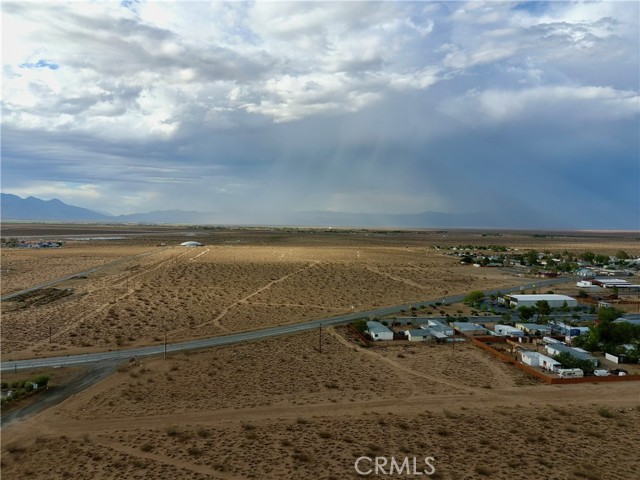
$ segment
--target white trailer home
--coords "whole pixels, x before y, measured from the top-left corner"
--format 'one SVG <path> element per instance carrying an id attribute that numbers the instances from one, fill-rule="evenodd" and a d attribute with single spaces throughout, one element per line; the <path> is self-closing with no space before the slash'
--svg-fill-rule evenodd
<path id="1" fill-rule="evenodd" d="M 413 329 L 411 330 L 406 330 L 405 334 L 408 340 L 412 342 L 421 341 L 426 341 L 435 340 L 435 337 L 431 331 L 427 329 Z"/>
<path id="2" fill-rule="evenodd" d="M 558 369 L 557 372 L 559 378 L 579 378 L 584 377 L 584 373 L 581 369 L 577 368 L 572 368 L 574 369 Z"/>
<path id="3" fill-rule="evenodd" d="M 494 331 L 499 334 L 506 336 L 524 337 L 526 333 L 522 330 L 508 325 L 496 324 L 494 328 Z"/>
<path id="4" fill-rule="evenodd" d="M 549 357 L 539 353 L 526 350 L 521 350 L 521 357 L 522 363 L 533 367 L 537 367 L 547 371 L 554 372 L 563 366 L 559 362 Z"/>
<path id="5" fill-rule="evenodd" d="M 393 333 L 390 329 L 378 322 L 374 321 L 367 321 L 367 331 L 371 337 L 371 339 L 375 341 L 386 340 L 393 340 Z"/>

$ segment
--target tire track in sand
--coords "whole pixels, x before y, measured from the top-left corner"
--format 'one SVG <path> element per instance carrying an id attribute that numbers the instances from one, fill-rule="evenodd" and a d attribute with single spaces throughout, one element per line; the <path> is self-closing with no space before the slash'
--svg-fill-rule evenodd
<path id="1" fill-rule="evenodd" d="M 277 279 L 270 282 L 255 291 L 231 304 L 223 308 L 222 312 L 213 319 L 194 326 L 189 328 L 192 329 L 200 328 L 208 325 L 212 325 L 228 333 L 229 329 L 221 325 L 220 321 L 229 311 L 231 309 L 245 302 L 252 297 L 268 289 L 274 285 L 283 281 L 296 274 L 316 266 L 321 262 L 315 260 L 314 262 L 302 268 Z"/>

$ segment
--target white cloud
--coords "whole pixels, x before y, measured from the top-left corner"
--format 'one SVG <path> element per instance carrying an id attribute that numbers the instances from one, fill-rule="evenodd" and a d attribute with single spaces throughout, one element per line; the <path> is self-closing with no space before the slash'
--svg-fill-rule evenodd
<path id="1" fill-rule="evenodd" d="M 447 185 L 458 185 L 458 178 L 445 165 L 461 170 L 476 153 L 447 150 L 452 142 L 464 147 L 468 137 L 480 132 L 558 125 L 589 137 L 590 129 L 601 131 L 616 121 L 627 135 L 638 123 L 638 2 L 552 2 L 548 3 L 474 2 L 139 2 L 127 9 L 119 2 L 2 2 L 3 47 L 2 121 L 3 182 L 36 193 L 31 183 L 58 185 L 50 193 L 80 200 L 81 189 L 64 185 L 101 185 L 94 193 L 118 212 L 117 192 L 137 191 L 126 206 L 152 207 L 163 194 L 174 198 L 198 195 L 204 205 L 229 197 L 248 205 L 251 199 L 230 193 L 250 189 L 265 205 L 276 195 L 264 179 L 283 178 L 272 206 L 298 204 L 291 198 L 305 196 L 318 204 L 344 189 L 332 187 L 353 170 L 353 190 L 364 194 L 362 207 L 411 211 L 411 198 L 455 210 L 452 187 L 439 188 L 437 198 L 403 194 L 401 185 L 434 183 L 433 169 Z M 475 179 L 458 188 L 457 197 L 470 197 Z M 380 192 L 380 179 L 396 175 L 389 192 Z M 331 205 L 358 204 L 356 198 L 340 196 Z M 294 178 L 299 187 L 289 192 L 285 181 Z M 298 164 L 312 172 L 291 171 Z M 637 145 L 627 138 L 616 145 Z M 486 152 L 491 148 L 477 143 L 474 147 Z"/>
<path id="2" fill-rule="evenodd" d="M 638 92 L 617 90 L 609 87 L 584 87 L 547 86 L 516 90 L 501 90 L 491 89 L 482 91 L 474 90 L 467 92 L 464 96 L 442 103 L 441 110 L 446 114 L 471 125 L 482 125 L 488 123 L 503 123 L 518 119 L 543 118 L 547 121 L 557 122 L 631 118 L 637 117 L 639 113 L 640 99 Z"/>

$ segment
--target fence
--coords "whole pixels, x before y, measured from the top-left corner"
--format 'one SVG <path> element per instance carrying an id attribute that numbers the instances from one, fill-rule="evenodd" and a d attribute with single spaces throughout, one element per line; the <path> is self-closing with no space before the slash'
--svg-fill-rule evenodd
<path id="1" fill-rule="evenodd" d="M 360 340 L 363 342 L 366 347 L 370 347 L 370 340 L 365 337 L 358 329 L 354 327 L 354 325 L 350 323 L 349 325 L 348 323 L 348 328 L 350 331 L 352 333 Z"/>
<path id="2" fill-rule="evenodd" d="M 626 381 L 640 381 L 640 375 L 612 376 L 608 376 L 604 377 L 594 376 L 575 378 L 560 378 L 547 375 L 529 366 L 524 364 L 501 352 L 493 348 L 486 342 L 499 343 L 507 343 L 506 337 L 477 337 L 471 339 L 473 344 L 492 354 L 499 359 L 549 384 L 565 384 L 588 383 L 613 382 Z"/>

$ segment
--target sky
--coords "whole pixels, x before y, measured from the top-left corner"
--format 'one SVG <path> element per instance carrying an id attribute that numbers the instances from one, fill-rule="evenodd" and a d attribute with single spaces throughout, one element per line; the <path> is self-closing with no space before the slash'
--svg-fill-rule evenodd
<path id="1" fill-rule="evenodd" d="M 2 2 L 2 192 L 51 199 L 114 214 L 174 209 L 235 213 L 239 218 L 257 212 L 286 221 L 289 212 L 417 213 L 429 211 L 531 222 L 531 227 L 640 229 L 640 2 L 576 2 L 231 2 L 129 1 Z"/>

